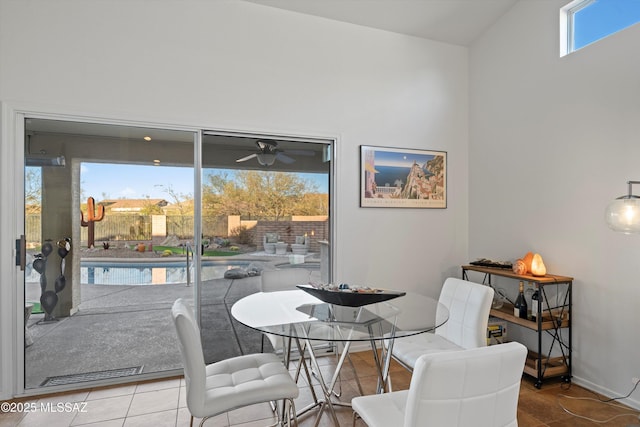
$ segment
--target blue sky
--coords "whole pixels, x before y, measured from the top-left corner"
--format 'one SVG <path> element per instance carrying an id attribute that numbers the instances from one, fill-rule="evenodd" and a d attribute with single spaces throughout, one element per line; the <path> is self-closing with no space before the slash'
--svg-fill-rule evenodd
<path id="1" fill-rule="evenodd" d="M 83 193 L 83 197 L 93 196 L 95 200 L 126 198 L 132 199 L 139 198 L 161 198 L 173 202 L 167 191 L 168 187 L 176 194 L 193 196 L 193 169 L 189 168 L 156 166 L 103 164 L 95 163 L 83 163 L 81 170 L 81 186 Z M 298 174 L 303 178 L 316 183 L 319 192 L 328 193 L 328 174 Z"/>
<path id="2" fill-rule="evenodd" d="M 577 49 L 613 33 L 628 27 L 636 23 L 640 22 L 640 0 L 597 0 L 576 13 L 574 19 L 574 48 Z"/>
<path id="3" fill-rule="evenodd" d="M 401 152 L 383 151 L 375 150 L 375 166 L 386 166 L 410 168 L 415 163 L 421 165 L 434 158 L 434 155 L 428 155 L 406 152 Z"/>

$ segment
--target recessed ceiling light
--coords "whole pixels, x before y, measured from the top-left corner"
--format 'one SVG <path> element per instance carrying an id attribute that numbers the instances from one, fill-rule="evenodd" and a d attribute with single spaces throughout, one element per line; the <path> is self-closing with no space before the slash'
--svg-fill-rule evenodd
<path id="1" fill-rule="evenodd" d="M 149 136 L 144 136 L 143 140 L 144 139 L 146 141 L 150 141 L 153 139 Z"/>

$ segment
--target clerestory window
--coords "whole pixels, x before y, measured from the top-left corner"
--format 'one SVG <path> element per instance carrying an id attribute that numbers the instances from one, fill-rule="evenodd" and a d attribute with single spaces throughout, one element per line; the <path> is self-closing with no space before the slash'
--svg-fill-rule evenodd
<path id="1" fill-rule="evenodd" d="M 571 53 L 628 27 L 640 22 L 640 0 L 573 0 L 561 9 L 561 56 Z"/>

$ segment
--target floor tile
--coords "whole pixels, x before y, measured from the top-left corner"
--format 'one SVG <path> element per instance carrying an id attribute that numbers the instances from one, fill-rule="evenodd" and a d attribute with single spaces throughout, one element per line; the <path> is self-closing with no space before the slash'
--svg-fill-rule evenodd
<path id="1" fill-rule="evenodd" d="M 0 427 L 42 427 L 76 427 L 189 426 L 190 414 L 186 406 L 186 392 L 184 378 L 173 378 L 168 380 L 148 381 L 137 384 L 97 388 L 92 390 L 21 399 L 20 402 L 31 402 L 50 410 L 23 414 L 0 414 Z M 518 410 L 519 427 L 624 427 L 640 423 L 637 417 L 638 411 L 625 407 L 619 408 L 597 401 L 597 395 L 576 385 L 566 383 L 559 379 L 546 380 L 541 389 L 534 387 L 535 380 L 525 375 L 522 380 Z M 208 419 L 205 427 L 245 427 L 264 426 L 273 422 L 274 418 L 268 403 L 243 408 Z M 370 351 L 352 355 L 364 394 L 371 394 L 375 392 L 377 376 Z M 295 403 L 298 412 L 313 401 L 312 389 L 320 400 L 324 397 L 317 378 L 313 378 L 313 390 L 304 379 L 299 382 L 300 394 Z M 336 390 L 341 392 L 339 400 L 349 402 L 351 398 L 359 394 L 355 378 L 347 365 Z M 392 386 L 395 391 L 409 388 L 412 373 L 392 362 Z M 353 413 L 350 407 L 334 406 L 340 426 L 351 426 Z M 336 362 L 335 357 L 330 355 L 318 359 L 321 371 L 327 375 L 332 375 Z M 83 412 L 73 411 L 53 412 L 57 405 L 84 401 L 86 405 Z M 317 407 L 299 418 L 301 427 L 313 427 L 318 411 Z M 333 427 L 333 421 L 326 410 L 319 422 L 319 427 Z M 364 423 L 359 419 L 355 426 L 364 427 Z M 635 414 L 631 416 L 617 416 L 626 413 Z M 590 400 L 578 400 L 571 397 L 586 398 Z M 201 420 L 196 418 L 193 425 L 197 425 Z M 575 414 L 568 413 L 563 407 Z"/>
<path id="2" fill-rule="evenodd" d="M 80 413 L 73 419 L 73 423 L 69 425 L 78 425 L 125 418 L 129 409 L 133 396 L 134 395 L 126 395 L 101 399 L 86 402 L 87 403 L 86 412 Z"/>
<path id="3" fill-rule="evenodd" d="M 87 401 L 119 396 L 128 395 L 132 395 L 135 393 L 137 385 L 135 384 L 129 384 L 131 385 L 114 386 L 99 388 L 90 391 L 86 399 Z"/>
<path id="4" fill-rule="evenodd" d="M 208 418 L 204 425 L 206 427 L 230 427 L 227 414 L 225 413 L 209 419 Z M 187 408 L 179 408 L 178 411 L 177 421 L 176 425 L 179 427 L 184 426 L 189 426 L 190 414 Z M 201 420 L 202 419 L 195 417 L 193 423 L 194 426 L 198 426 Z"/>
<path id="5" fill-rule="evenodd" d="M 263 420 L 265 425 L 273 424 L 277 419 L 272 411 L 269 403 L 262 403 L 260 404 L 252 405 L 228 412 L 228 417 L 230 425 L 235 425 L 257 420 Z"/>
<path id="6" fill-rule="evenodd" d="M 179 388 L 177 387 L 167 389 L 140 393 L 136 393 L 133 397 L 127 416 L 134 416 L 169 410 L 175 410 L 178 408 Z"/>
<path id="7" fill-rule="evenodd" d="M 165 411 L 135 416 L 128 416 L 125 421 L 123 427 L 147 427 L 151 426 L 156 427 L 172 427 L 176 426 L 176 424 L 178 409 Z"/>
<path id="8" fill-rule="evenodd" d="M 122 427 L 124 424 L 125 420 L 126 419 L 122 418 L 121 419 L 117 419 L 113 420 L 103 421 L 75 426 L 73 427 Z"/>
<path id="9" fill-rule="evenodd" d="M 27 413 L 17 426 L 23 427 L 39 427 L 43 426 L 52 427 L 69 427 L 77 414 L 70 411 L 64 411 L 57 412 L 57 408 L 50 408 L 46 407 L 41 410 L 39 409 L 35 411 Z"/>
<path id="10" fill-rule="evenodd" d="M 153 381 L 146 382 L 138 384 L 135 391 L 136 393 L 140 393 L 152 391 L 156 391 L 166 389 L 180 387 L 181 383 L 181 378 L 172 378 L 172 379 Z"/>

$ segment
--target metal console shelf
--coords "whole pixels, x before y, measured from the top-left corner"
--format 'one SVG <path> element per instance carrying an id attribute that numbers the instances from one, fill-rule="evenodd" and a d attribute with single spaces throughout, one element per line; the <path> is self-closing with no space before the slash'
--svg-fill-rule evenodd
<path id="1" fill-rule="evenodd" d="M 537 332 L 537 351 L 529 351 L 523 372 L 536 378 L 535 386 L 540 389 L 544 378 L 561 376 L 565 382 L 571 382 L 571 348 L 572 330 L 570 317 L 572 302 L 572 277 L 561 276 L 548 274 L 544 276 L 520 275 L 506 269 L 468 265 L 464 265 L 462 269 L 462 278 L 468 280 L 468 271 L 473 271 L 485 274 L 482 283 L 493 287 L 492 276 L 503 277 L 525 282 L 531 282 L 539 292 L 541 298 L 535 321 L 520 318 L 513 316 L 513 305 L 511 301 L 506 302 L 501 309 L 491 309 L 491 315 Z M 561 294 L 561 287 L 567 288 L 562 298 L 550 298 L 544 287 L 556 286 L 557 296 Z M 543 349 L 542 336 L 545 332 L 552 337 L 552 342 Z M 553 349 L 559 350 L 560 356 L 550 357 Z M 566 329 L 568 333 L 564 337 L 561 329 Z"/>

